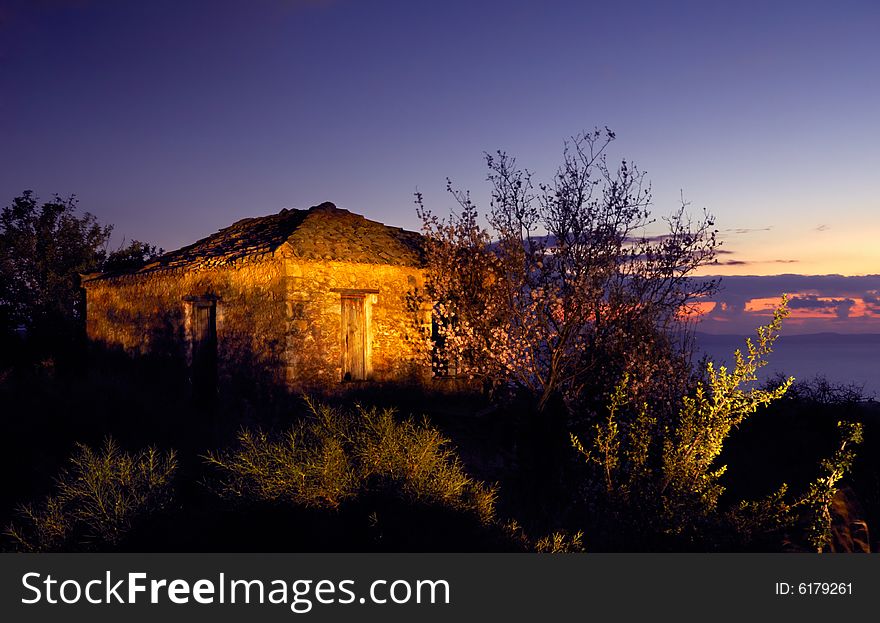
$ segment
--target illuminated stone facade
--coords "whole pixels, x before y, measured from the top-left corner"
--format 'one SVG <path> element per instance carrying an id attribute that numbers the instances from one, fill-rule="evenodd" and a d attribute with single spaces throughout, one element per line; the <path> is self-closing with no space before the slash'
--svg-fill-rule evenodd
<path id="1" fill-rule="evenodd" d="M 307 210 L 287 210 L 266 217 L 246 219 L 192 245 L 164 255 L 135 272 L 85 276 L 87 333 L 92 341 L 133 354 L 159 354 L 182 358 L 191 366 L 210 365 L 220 387 L 237 382 L 271 383 L 294 391 L 333 387 L 344 381 L 375 380 L 381 381 L 420 380 L 430 377 L 430 306 L 419 299 L 424 283 L 421 235 L 386 226 L 326 203 Z"/>

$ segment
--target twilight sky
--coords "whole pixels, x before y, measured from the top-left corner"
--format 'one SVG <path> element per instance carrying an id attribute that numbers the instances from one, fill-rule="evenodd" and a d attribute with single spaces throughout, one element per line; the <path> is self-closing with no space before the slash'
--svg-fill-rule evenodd
<path id="1" fill-rule="evenodd" d="M 794 293 L 809 330 L 880 331 L 880 278 L 852 278 L 880 273 L 880 117 L 880 4 L 874 0 L 823 2 L 654 2 L 269 0 L 249 2 L 0 0 L 0 201 L 6 203 L 27 188 L 43 196 L 77 194 L 83 207 L 116 227 L 117 240 L 139 238 L 172 250 L 242 218 L 329 201 L 378 221 L 418 229 L 411 194 L 418 189 L 438 212 L 451 205 L 443 190 L 447 176 L 485 205 L 483 152 L 502 148 L 540 175 L 555 169 L 563 139 L 585 128 L 607 125 L 618 133 L 612 155 L 634 160 L 652 179 L 658 216 L 674 208 L 682 192 L 693 208 L 715 213 L 726 251 L 708 273 L 730 275 L 843 275 L 831 279 L 736 277 L 726 303 L 719 297 L 706 329 L 721 332 L 748 330 L 780 287 Z"/>

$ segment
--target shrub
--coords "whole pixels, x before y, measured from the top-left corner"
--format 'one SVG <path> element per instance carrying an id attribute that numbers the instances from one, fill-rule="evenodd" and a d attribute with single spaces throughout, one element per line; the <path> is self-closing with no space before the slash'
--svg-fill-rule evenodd
<path id="1" fill-rule="evenodd" d="M 809 545 L 820 553 L 831 543 L 832 537 L 832 507 L 834 499 L 838 492 L 840 480 L 851 470 L 856 457 L 854 446 L 863 443 L 863 426 L 859 423 L 840 421 L 838 425 L 841 437 L 840 444 L 832 456 L 821 461 L 821 475 L 811 484 L 806 492 L 795 501 L 794 508 L 800 510 L 806 524 L 806 537 Z"/>
<path id="2" fill-rule="evenodd" d="M 117 544 L 136 522 L 148 515 L 167 507 L 173 497 L 172 483 L 177 467 L 175 451 L 163 453 L 152 447 L 131 454 L 121 450 L 113 439 L 108 438 L 99 451 L 78 443 L 69 460 L 69 466 L 56 479 L 57 493 L 49 496 L 38 506 L 30 504 L 19 507 L 20 522 L 9 525 L 6 531 L 17 549 L 29 552 L 96 549 Z"/>
<path id="3" fill-rule="evenodd" d="M 494 519 L 495 490 L 468 476 L 446 438 L 425 422 L 396 419 L 394 410 L 358 407 L 351 412 L 309 402 L 309 417 L 276 439 L 263 432 L 243 430 L 239 435 L 239 447 L 230 451 L 210 453 L 204 458 L 221 472 L 215 485 L 217 492 L 226 498 L 250 501 L 280 501 L 308 507 L 336 509 L 344 502 L 372 492 L 391 492 L 409 502 L 443 506 L 449 509 L 475 514 L 484 524 Z"/>
<path id="4" fill-rule="evenodd" d="M 652 413 L 648 404 L 631 405 L 628 394 L 629 379 L 626 375 L 611 395 L 607 420 L 596 425 L 590 449 L 586 448 L 577 436 L 572 435 L 572 443 L 588 462 L 598 468 L 597 481 L 601 484 L 596 491 L 616 513 L 622 513 L 632 519 L 645 518 L 659 534 L 693 537 L 716 511 L 723 488 L 720 481 L 726 467 L 714 464 L 729 433 L 760 407 L 782 397 L 794 379 L 788 379 L 774 389 L 743 388 L 756 380 L 756 371 L 766 363 L 764 357 L 771 351 L 787 309 L 784 300 L 770 324 L 758 330 L 757 343 L 747 339 L 747 354 L 736 350 L 733 370 L 707 363 L 706 381 L 698 383 L 693 395 L 684 396 L 676 416 L 663 419 Z"/>
<path id="5" fill-rule="evenodd" d="M 784 378 L 778 386 L 755 388 L 756 372 L 763 366 L 788 312 L 785 297 L 768 325 L 758 329 L 756 341 L 748 340 L 745 354 L 736 350 L 733 370 L 707 363 L 705 380 L 698 383 L 693 394 L 683 397 L 676 417 L 666 418 L 655 415 L 646 403 L 632 406 L 628 392 L 629 379 L 625 376 L 611 396 L 606 420 L 596 425 L 588 445 L 572 434 L 572 443 L 591 467 L 591 478 L 586 488 L 603 512 L 625 527 L 638 527 L 649 539 L 679 548 L 688 543 L 702 547 L 749 546 L 775 533 L 782 542 L 782 532 L 799 526 L 810 546 L 821 551 L 830 538 L 830 508 L 838 483 L 854 462 L 853 445 L 860 443 L 862 432 L 859 424 L 840 423 L 842 442 L 833 456 L 821 462 L 822 473 L 800 496 L 790 496 L 786 483 L 760 501 L 740 501 L 725 509 L 718 505 L 725 490 L 721 481 L 727 466 L 717 464 L 727 437 L 757 410 L 781 398 L 795 380 Z"/>

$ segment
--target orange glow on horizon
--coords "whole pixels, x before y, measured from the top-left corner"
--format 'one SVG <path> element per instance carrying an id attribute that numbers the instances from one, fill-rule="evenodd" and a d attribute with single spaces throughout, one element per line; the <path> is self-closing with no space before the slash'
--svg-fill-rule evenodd
<path id="1" fill-rule="evenodd" d="M 852 297 L 821 297 L 810 298 L 811 301 L 815 300 L 818 304 L 830 304 L 826 307 L 799 307 L 797 301 L 812 295 L 808 293 L 800 293 L 793 296 L 795 305 L 789 304 L 789 318 L 793 320 L 813 318 L 834 318 L 841 317 L 838 312 L 838 304 L 844 304 L 848 301 L 853 301 L 852 305 L 845 308 L 847 317 L 872 317 L 871 311 L 863 299 Z M 758 315 L 772 315 L 773 311 L 780 303 L 780 298 L 776 297 L 756 298 L 747 301 L 744 311 Z"/>
<path id="2" fill-rule="evenodd" d="M 689 309 L 690 314 L 694 314 L 701 316 L 712 312 L 720 303 L 713 301 L 698 301 L 690 304 Z"/>

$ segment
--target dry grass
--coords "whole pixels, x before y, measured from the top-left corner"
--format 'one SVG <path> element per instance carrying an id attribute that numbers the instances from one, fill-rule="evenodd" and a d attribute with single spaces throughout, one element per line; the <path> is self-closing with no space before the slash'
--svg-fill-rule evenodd
<path id="1" fill-rule="evenodd" d="M 446 438 L 425 422 L 397 419 L 392 409 L 365 408 L 360 406 L 349 412 L 321 404 L 309 403 L 310 416 L 279 438 L 272 438 L 263 432 L 241 431 L 237 449 L 209 454 L 205 459 L 220 472 L 215 488 L 225 498 L 262 501 L 283 501 L 307 507 L 336 508 L 346 501 L 374 491 L 390 491 L 410 502 L 441 506 L 458 511 L 473 513 L 486 525 L 494 520 L 495 490 L 468 476 Z"/>
<path id="2" fill-rule="evenodd" d="M 99 451 L 78 443 L 69 461 L 69 465 L 56 480 L 57 493 L 48 497 L 39 505 L 23 505 L 17 510 L 20 520 L 9 525 L 4 533 L 12 539 L 15 550 L 31 552 L 99 549 L 118 544 L 135 522 L 149 514 L 166 507 L 172 498 L 172 480 L 177 469 L 175 452 L 163 453 L 152 447 L 130 454 L 123 450 L 109 437 Z"/>

